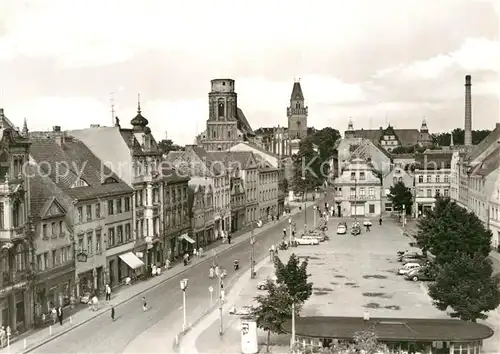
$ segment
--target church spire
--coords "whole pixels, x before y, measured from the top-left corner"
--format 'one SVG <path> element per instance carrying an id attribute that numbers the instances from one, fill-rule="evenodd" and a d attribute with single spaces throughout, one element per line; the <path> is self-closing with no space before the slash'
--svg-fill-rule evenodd
<path id="1" fill-rule="evenodd" d="M 140 93 L 138 93 L 137 109 L 137 113 L 140 114 L 141 114 L 141 110 L 140 99 Z"/>

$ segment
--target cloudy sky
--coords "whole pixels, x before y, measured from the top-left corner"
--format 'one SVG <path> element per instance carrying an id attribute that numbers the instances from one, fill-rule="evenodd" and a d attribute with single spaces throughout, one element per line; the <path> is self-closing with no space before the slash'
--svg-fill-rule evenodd
<path id="1" fill-rule="evenodd" d="M 424 115 L 432 131 L 445 131 L 463 125 L 463 106 L 464 76 L 471 73 L 473 86 L 473 126 L 477 129 L 492 128 L 499 120 L 499 82 L 500 60 L 499 25 L 500 5 L 488 0 L 286 0 L 186 0 L 182 1 L 164 0 L 1 0 L 0 5 L 0 105 L 10 119 L 20 126 L 26 116 L 30 130 L 48 130 L 54 125 L 61 125 L 63 129 L 83 128 L 92 124 L 111 125 L 110 97 L 113 91 L 116 112 L 124 126 L 135 116 L 137 93 L 141 94 L 142 110 L 157 138 L 169 137 L 180 143 L 190 143 L 205 127 L 210 80 L 219 77 L 235 78 L 239 103 L 253 127 L 286 124 L 286 109 L 294 80 L 300 78 L 309 110 L 309 124 L 319 128 L 329 125 L 344 132 L 350 115 L 356 128 L 376 128 L 388 122 L 399 128 L 419 128 Z"/>

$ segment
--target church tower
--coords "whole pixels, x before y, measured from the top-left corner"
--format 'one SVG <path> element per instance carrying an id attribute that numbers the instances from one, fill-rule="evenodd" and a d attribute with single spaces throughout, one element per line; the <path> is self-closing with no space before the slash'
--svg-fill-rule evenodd
<path id="1" fill-rule="evenodd" d="M 432 146 L 432 138 L 429 132 L 426 120 L 427 119 L 423 118 L 421 126 L 419 133 L 419 137 L 418 144 L 423 147 L 428 147 Z"/>
<path id="2" fill-rule="evenodd" d="M 211 91 L 209 94 L 209 117 L 207 121 L 206 134 L 203 140 L 203 147 L 208 151 L 220 151 L 229 149 L 234 145 L 243 140 L 243 137 L 238 128 L 237 111 L 237 95 L 235 91 L 235 81 L 231 79 L 215 79 L 211 81 Z"/>
<path id="3" fill-rule="evenodd" d="M 294 82 L 292 93 L 290 99 L 290 105 L 287 109 L 288 125 L 288 135 L 290 140 L 299 139 L 305 139 L 307 136 L 307 124 L 308 108 L 305 104 L 304 96 L 302 90 L 300 82 Z"/>

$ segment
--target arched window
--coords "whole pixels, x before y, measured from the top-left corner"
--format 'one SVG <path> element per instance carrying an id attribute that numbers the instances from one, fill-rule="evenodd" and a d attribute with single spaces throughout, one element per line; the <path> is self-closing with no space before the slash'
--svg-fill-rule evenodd
<path id="1" fill-rule="evenodd" d="M 296 109 L 299 109 L 300 108 L 300 104 L 298 101 L 296 104 Z"/>
<path id="2" fill-rule="evenodd" d="M 225 105 L 223 100 L 221 98 L 218 102 L 218 117 L 224 117 L 225 115 Z"/>

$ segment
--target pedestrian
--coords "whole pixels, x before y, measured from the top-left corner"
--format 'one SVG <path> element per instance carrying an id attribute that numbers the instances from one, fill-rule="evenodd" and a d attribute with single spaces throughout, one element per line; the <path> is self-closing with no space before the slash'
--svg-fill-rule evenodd
<path id="1" fill-rule="evenodd" d="M 108 301 L 111 300 L 111 288 L 109 284 L 106 284 L 105 288 L 106 296 L 105 298 L 107 302 Z"/>
<path id="2" fill-rule="evenodd" d="M 115 310 L 113 306 L 111 308 L 111 318 L 113 322 L 115 319 Z"/>
<path id="3" fill-rule="evenodd" d="M 287 231 L 285 227 L 283 230 L 283 238 L 285 238 L 287 234 Z"/>
<path id="4" fill-rule="evenodd" d="M 170 260 L 167 258 L 165 261 L 165 268 L 167 271 L 170 267 Z"/>
<path id="5" fill-rule="evenodd" d="M 61 306 L 59 306 L 57 310 L 57 314 L 60 325 L 62 326 L 63 322 L 63 311 Z"/>
<path id="6" fill-rule="evenodd" d="M 232 238 L 230 234 L 228 233 L 227 237 L 228 243 L 229 244 L 231 244 L 231 240 Z"/>
<path id="7" fill-rule="evenodd" d="M 52 307 L 51 313 L 52 315 L 53 324 L 55 324 L 57 321 L 57 310 L 55 306 L 51 303 Z"/>
<path id="8" fill-rule="evenodd" d="M 370 225 L 367 224 L 366 227 L 366 231 L 369 232 L 370 230 Z"/>
<path id="9" fill-rule="evenodd" d="M 152 264 L 151 267 L 151 275 L 154 277 L 156 274 L 156 265 Z"/>
<path id="10" fill-rule="evenodd" d="M 147 311 L 147 305 L 146 298 L 144 297 L 142 297 L 143 305 L 142 307 L 144 312 Z"/>
<path id="11" fill-rule="evenodd" d="M 382 218 L 379 218 L 379 225 L 382 225 Z"/>

